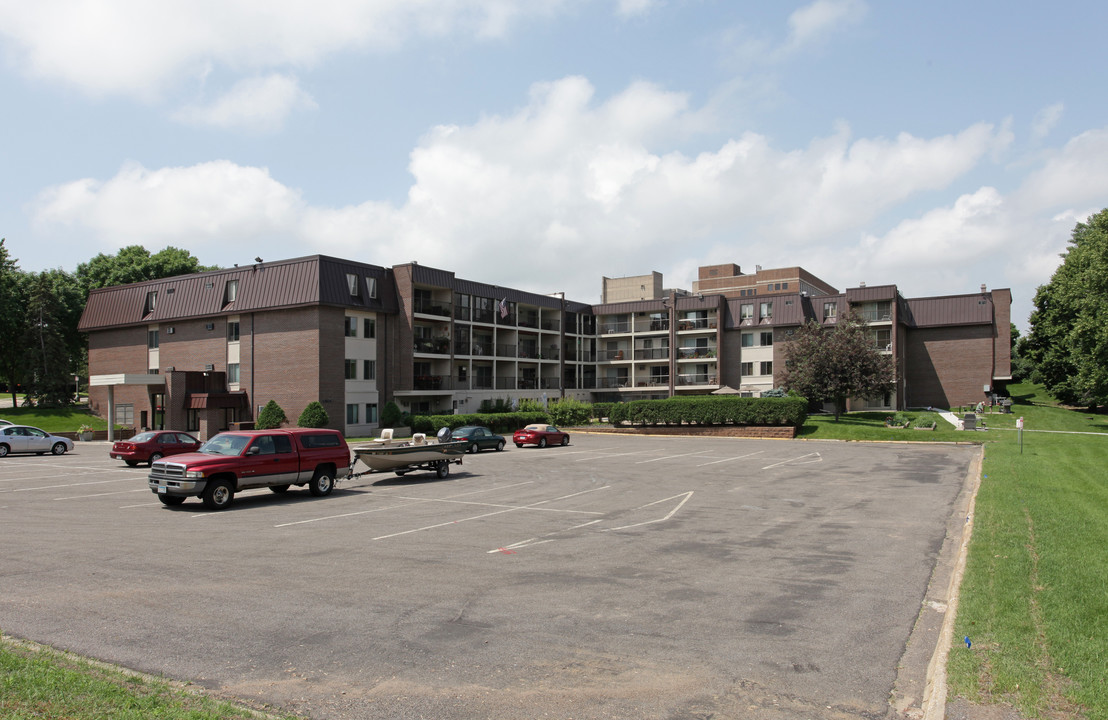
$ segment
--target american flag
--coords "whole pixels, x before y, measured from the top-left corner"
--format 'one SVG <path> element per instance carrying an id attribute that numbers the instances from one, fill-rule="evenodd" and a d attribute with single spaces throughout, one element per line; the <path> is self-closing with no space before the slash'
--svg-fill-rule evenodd
<path id="1" fill-rule="evenodd" d="M 506 298 L 501 300 L 499 304 L 499 308 L 500 314 L 502 319 L 508 317 L 508 308 L 506 302 Z"/>

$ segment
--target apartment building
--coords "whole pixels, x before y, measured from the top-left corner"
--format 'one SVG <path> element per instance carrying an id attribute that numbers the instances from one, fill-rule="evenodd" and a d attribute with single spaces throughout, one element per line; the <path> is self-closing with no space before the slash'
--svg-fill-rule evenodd
<path id="1" fill-rule="evenodd" d="M 482 399 L 575 397 L 585 401 L 611 401 L 733 391 L 754 396 L 774 386 L 781 369 L 783 344 L 802 323 L 813 320 L 829 326 L 852 308 L 866 316 L 876 349 L 895 357 L 900 381 L 889 397 L 854 399 L 852 409 L 975 403 L 1009 378 L 1009 294 L 1007 290 L 905 300 L 893 285 L 837 290 L 799 267 L 742 273 L 737 265 L 703 266 L 692 291 L 662 288 L 661 274 L 602 279 L 602 303 L 594 305 L 458 278 L 452 272 L 411 263 L 388 268 L 325 256 L 310 256 L 92 291 L 79 328 L 89 335 L 90 403 L 95 411 L 127 426 L 187 428 L 205 437 L 253 418 L 270 399 L 281 405 L 293 422 L 309 401 L 320 400 L 334 427 L 352 435 L 369 435 L 377 426 L 381 407 L 390 400 L 411 413 L 477 412 Z"/>

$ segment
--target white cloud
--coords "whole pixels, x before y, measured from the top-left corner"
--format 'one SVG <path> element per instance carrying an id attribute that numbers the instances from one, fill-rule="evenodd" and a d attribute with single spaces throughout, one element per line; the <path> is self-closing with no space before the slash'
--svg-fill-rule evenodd
<path id="1" fill-rule="evenodd" d="M 1055 103 L 1039 111 L 1034 118 L 1032 128 L 1032 134 L 1035 139 L 1042 139 L 1050 133 L 1060 120 L 1064 111 L 1064 103 Z"/>
<path id="2" fill-rule="evenodd" d="M 402 206 L 371 201 L 344 207 L 306 206 L 299 193 L 262 170 L 222 161 L 153 171 L 131 164 L 107 181 L 82 180 L 52 188 L 41 196 L 36 213 L 41 228 L 69 225 L 86 229 L 101 243 L 174 244 L 192 249 L 206 262 L 233 263 L 230 245 L 264 242 L 273 257 L 325 252 L 386 265 L 415 259 L 455 270 L 461 277 L 543 291 L 565 290 L 572 299 L 595 299 L 600 277 L 678 268 L 687 273 L 699 262 L 730 261 L 811 265 L 819 275 L 842 267 L 830 252 L 825 266 L 812 261 L 827 247 L 862 235 L 876 216 L 918 194 L 944 188 L 1009 141 L 1007 132 L 980 123 L 948 136 L 853 139 L 845 126 L 801 149 L 776 148 L 767 137 L 750 132 L 692 157 L 665 149 L 703 121 L 686 97 L 640 82 L 601 102 L 588 80 L 572 77 L 534 86 L 528 103 L 510 115 L 486 117 L 468 126 L 442 126 L 429 132 L 411 154 L 412 185 Z M 938 211 L 888 234 L 885 245 L 918 249 L 914 239 L 960 224 L 987 227 L 996 196 L 979 192 L 947 211 Z M 666 277 L 669 285 L 689 285 L 691 277 Z M 964 251 L 951 239 L 940 244 Z M 883 243 L 872 239 L 868 254 Z"/>
<path id="3" fill-rule="evenodd" d="M 789 34 L 785 46 L 785 50 L 793 50 L 812 45 L 821 41 L 828 35 L 844 26 L 859 21 L 864 15 L 867 8 L 863 0 L 817 0 L 793 12 L 788 19 Z"/>
<path id="4" fill-rule="evenodd" d="M 213 65 L 236 71 L 256 72 L 276 67 L 307 67 L 334 53 L 352 49 L 390 50 L 414 37 L 437 37 L 454 34 L 483 38 L 502 37 L 519 18 L 548 16 L 568 0 L 317 0 L 308 4 L 297 0 L 159 0 L 103 0 L 78 4 L 67 0 L 0 0 L 0 36 L 9 39 L 9 53 L 28 75 L 73 85 L 91 94 L 121 94 L 155 99 L 183 78 L 203 76 Z"/>
<path id="5" fill-rule="evenodd" d="M 192 105 L 181 109 L 174 115 L 175 119 L 186 124 L 205 125 L 228 129 L 242 129 L 272 132 L 279 130 L 288 114 L 297 109 L 315 109 L 317 105 L 310 95 L 303 91 L 295 78 L 277 74 L 240 80 L 232 89 L 212 103 L 205 106 Z"/>
<path id="6" fill-rule="evenodd" d="M 617 15 L 624 18 L 628 18 L 647 14 L 655 8 L 663 5 L 663 0 L 617 0 L 616 7 Z"/>

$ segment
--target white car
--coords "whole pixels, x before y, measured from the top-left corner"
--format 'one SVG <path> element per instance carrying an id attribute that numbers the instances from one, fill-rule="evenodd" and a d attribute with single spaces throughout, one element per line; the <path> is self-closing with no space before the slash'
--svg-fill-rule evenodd
<path id="1" fill-rule="evenodd" d="M 10 453 L 36 453 L 40 455 L 50 452 L 55 455 L 61 455 L 74 449 L 74 442 L 68 438 L 52 435 L 38 428 L 21 425 L 5 425 L 0 427 L 0 457 L 6 456 Z"/>

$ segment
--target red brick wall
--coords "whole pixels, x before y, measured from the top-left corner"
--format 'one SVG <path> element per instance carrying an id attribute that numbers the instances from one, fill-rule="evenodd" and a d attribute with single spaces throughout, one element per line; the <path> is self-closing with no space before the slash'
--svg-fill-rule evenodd
<path id="1" fill-rule="evenodd" d="M 96 332 L 89 335 L 89 375 L 125 373 L 132 374 L 146 374 L 148 370 L 147 328 L 143 326 Z M 150 410 L 150 402 L 147 388 L 142 386 L 121 386 L 115 388 L 114 396 L 116 404 L 134 404 L 135 422 L 139 423 L 139 410 Z M 89 405 L 94 414 L 106 418 L 108 410 L 108 389 L 102 385 L 89 388 Z"/>
<path id="2" fill-rule="evenodd" d="M 906 404 L 909 408 L 930 406 L 944 408 L 977 403 L 985 398 L 983 386 L 992 384 L 994 339 L 991 325 L 919 329 L 910 331 L 906 336 L 905 359 L 906 372 L 905 379 Z"/>

